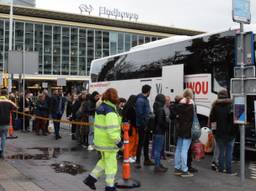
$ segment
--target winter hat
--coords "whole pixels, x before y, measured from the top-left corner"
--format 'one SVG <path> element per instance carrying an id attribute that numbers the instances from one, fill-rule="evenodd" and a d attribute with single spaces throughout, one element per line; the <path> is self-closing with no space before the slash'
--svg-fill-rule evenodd
<path id="1" fill-rule="evenodd" d="M 222 89 L 224 90 L 220 90 L 218 93 L 218 99 L 224 99 L 229 97 L 228 93 L 226 89 Z"/>

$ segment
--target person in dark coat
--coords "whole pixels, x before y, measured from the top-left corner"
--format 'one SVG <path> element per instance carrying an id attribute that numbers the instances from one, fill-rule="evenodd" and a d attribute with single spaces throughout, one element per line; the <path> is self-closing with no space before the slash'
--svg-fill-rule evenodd
<path id="1" fill-rule="evenodd" d="M 151 166 L 155 164 L 150 160 L 149 155 L 149 142 L 150 132 L 147 131 L 147 127 L 150 115 L 150 107 L 148 98 L 150 94 L 151 88 L 152 87 L 148 85 L 144 85 L 142 88 L 142 93 L 137 96 L 136 103 L 136 127 L 138 128 L 139 138 L 139 143 L 137 151 L 136 162 L 136 168 L 141 168 L 141 152 L 143 147 L 144 161 L 144 165 L 147 166 Z"/>
<path id="2" fill-rule="evenodd" d="M 36 108 L 35 112 L 36 116 L 40 117 L 44 117 L 47 118 L 48 116 L 48 104 L 47 102 L 44 94 L 41 94 L 37 97 L 39 98 L 37 104 L 36 103 Z M 47 121 L 42 119 L 36 118 L 36 124 L 35 131 L 37 135 L 39 135 L 39 131 L 41 130 L 43 135 L 47 136 L 46 125 Z"/>
<path id="3" fill-rule="evenodd" d="M 171 125 L 170 127 L 172 121 L 171 120 L 171 112 L 170 108 L 171 102 L 171 97 L 169 96 L 165 96 L 165 103 L 164 107 L 166 118 L 167 123 L 168 121 L 168 130 L 171 127 Z M 166 147 L 165 149 L 166 142 L 165 141 L 161 152 L 161 159 L 166 160 L 167 160 L 165 153 L 165 151 Z M 155 147 L 154 142 L 154 135 L 153 133 L 152 142 L 153 142 L 152 147 L 151 154 L 151 158 L 154 159 L 154 151 L 155 153 L 154 145 Z M 167 134 L 169 136 L 173 134 Z M 169 139 L 169 137 L 166 137 L 166 139 Z M 167 144 L 170 144 L 170 142 L 167 142 Z M 170 133 L 172 133 L 171 131 Z"/>
<path id="4" fill-rule="evenodd" d="M 230 99 L 229 98 L 227 90 L 221 90 L 218 94 L 218 98 L 213 104 L 210 114 L 210 122 L 212 125 L 212 127 L 217 145 L 219 149 L 219 167 L 218 167 L 220 172 L 224 172 L 225 169 L 227 174 L 233 174 L 232 169 L 232 159 L 234 143 L 235 142 L 236 130 L 233 124 L 233 123 L 232 100 Z"/>
<path id="5" fill-rule="evenodd" d="M 167 130 L 169 125 L 168 123 L 166 114 L 164 106 L 165 106 L 165 101 L 166 103 L 165 96 L 162 94 L 158 94 L 155 99 L 154 105 L 153 106 L 155 118 L 155 128 L 153 133 L 154 135 L 154 150 L 155 168 L 154 170 L 156 173 L 161 172 L 166 172 L 167 170 L 161 163 L 161 153 L 164 146 L 165 136 Z"/>
<path id="6" fill-rule="evenodd" d="M 7 99 L 7 94 L 8 96 L 7 90 L 3 89 L 0 92 L 0 129 L 0 158 L 4 158 L 5 147 L 6 137 L 7 137 L 8 129 L 10 126 L 10 112 L 17 109 L 17 106 L 11 101 Z"/>
<path id="7" fill-rule="evenodd" d="M 179 104 L 176 107 L 177 125 L 176 123 L 177 142 L 175 154 L 175 175 L 179 175 L 183 177 L 190 177 L 194 175 L 188 171 L 187 161 L 188 153 L 189 148 L 192 141 L 191 134 L 191 130 L 193 121 L 193 117 L 194 113 L 193 106 L 194 102 L 193 101 L 193 91 L 190 89 L 185 89 L 183 95 L 184 98 L 180 100 Z"/>
<path id="8" fill-rule="evenodd" d="M 51 114 L 53 119 L 59 120 L 61 119 L 64 112 L 66 99 L 62 96 L 62 90 L 54 90 L 53 95 L 51 99 Z M 59 131 L 60 131 L 60 122 L 54 121 L 53 124 L 54 122 L 55 139 L 57 140 L 61 138 Z"/>
<path id="9" fill-rule="evenodd" d="M 86 111 L 84 112 L 87 112 L 89 117 L 88 120 L 90 121 L 88 122 L 93 124 L 95 119 L 96 104 L 100 97 L 100 94 L 96 91 L 94 91 L 89 97 L 89 98 L 85 105 L 86 105 Z M 92 125 L 89 126 L 88 143 L 89 144 L 88 149 L 90 151 L 94 150 L 93 145 L 95 144 L 93 143 L 94 137 L 94 126 Z"/>
<path id="10" fill-rule="evenodd" d="M 71 97 L 73 98 L 71 98 L 70 107 L 71 112 L 70 115 L 71 115 L 70 120 L 73 121 L 77 121 L 77 117 L 76 114 L 80 107 L 81 103 L 81 101 L 79 100 L 77 95 L 75 94 L 74 93 Z M 76 132 L 78 125 L 74 124 L 72 124 L 71 130 L 72 136 L 72 140 L 76 140 Z"/>
<path id="11" fill-rule="evenodd" d="M 80 106 L 77 112 L 76 113 L 76 119 L 82 122 L 88 123 L 89 121 L 88 103 L 91 95 L 86 92 L 88 91 L 83 91 L 80 97 Z M 89 135 L 89 128 L 90 127 L 81 125 L 77 128 L 76 135 L 77 133 L 77 137 L 76 137 L 81 145 L 84 147 L 88 147 L 89 143 L 89 139 L 88 141 Z"/>
<path id="12" fill-rule="evenodd" d="M 130 126 L 129 133 L 129 150 L 130 148 L 129 157 L 130 163 L 132 163 L 136 162 L 136 154 L 138 146 L 138 130 L 136 127 L 136 95 L 131 95 L 128 99 L 128 100 L 124 107 L 123 112 L 123 121 L 125 122 L 129 122 Z"/>
<path id="13" fill-rule="evenodd" d="M 175 95 L 174 101 L 170 103 L 169 109 L 170 111 L 171 127 L 171 132 L 170 137 L 171 135 L 171 140 L 170 140 L 172 145 L 176 145 L 177 135 L 177 127 L 176 129 L 177 121 L 177 113 L 176 109 L 179 104 L 180 100 L 184 99 L 183 98 L 182 96 L 178 95 L 176 97 Z"/>

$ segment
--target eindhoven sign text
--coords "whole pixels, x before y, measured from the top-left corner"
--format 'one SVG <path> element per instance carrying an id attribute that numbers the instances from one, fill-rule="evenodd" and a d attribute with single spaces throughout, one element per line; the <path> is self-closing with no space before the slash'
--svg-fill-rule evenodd
<path id="1" fill-rule="evenodd" d="M 139 17 L 138 14 L 134 13 L 124 12 L 126 11 L 120 11 L 120 10 L 116 8 L 112 9 L 110 9 L 106 7 L 100 6 L 99 9 L 99 16 L 105 15 L 109 17 L 107 18 L 114 17 L 116 20 L 117 18 L 133 20 L 137 21 Z M 90 14 L 89 15 L 93 12 L 94 8 L 89 4 L 82 4 L 79 6 L 80 12 L 81 14 L 86 13 Z"/>

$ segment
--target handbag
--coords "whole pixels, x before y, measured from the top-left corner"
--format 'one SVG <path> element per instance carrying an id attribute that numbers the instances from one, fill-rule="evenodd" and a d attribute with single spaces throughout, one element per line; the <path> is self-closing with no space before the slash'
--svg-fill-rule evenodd
<path id="1" fill-rule="evenodd" d="M 192 107 L 194 108 L 193 121 L 191 130 L 191 134 L 192 140 L 198 140 L 200 138 L 201 134 L 201 128 L 197 115 L 196 111 L 195 106 Z"/>

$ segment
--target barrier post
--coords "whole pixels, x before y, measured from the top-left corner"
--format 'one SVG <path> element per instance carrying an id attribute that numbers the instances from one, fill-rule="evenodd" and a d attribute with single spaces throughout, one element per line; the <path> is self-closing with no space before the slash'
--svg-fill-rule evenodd
<path id="1" fill-rule="evenodd" d="M 130 126 L 129 123 L 124 123 L 122 126 L 124 134 L 123 133 L 124 139 L 124 153 L 123 157 L 124 157 L 122 168 L 122 179 L 118 180 L 115 185 L 116 185 L 117 188 L 135 188 L 140 187 L 140 182 L 136 180 L 131 179 L 130 163 L 129 156 L 129 132 L 128 134 Z"/>
<path id="2" fill-rule="evenodd" d="M 11 139 L 15 139 L 19 137 L 15 136 L 14 135 L 14 131 L 12 117 L 12 112 L 10 112 L 10 126 L 8 130 L 8 135 L 10 135 L 6 138 Z"/>

